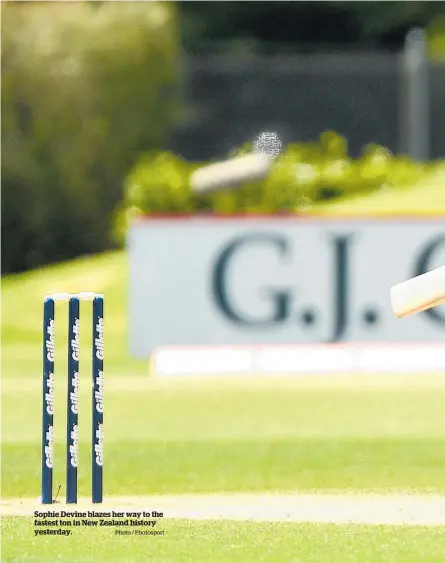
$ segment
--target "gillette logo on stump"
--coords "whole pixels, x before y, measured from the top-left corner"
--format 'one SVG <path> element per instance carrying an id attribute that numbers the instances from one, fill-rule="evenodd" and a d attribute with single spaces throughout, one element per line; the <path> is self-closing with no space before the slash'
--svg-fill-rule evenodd
<path id="1" fill-rule="evenodd" d="M 54 405 L 55 383 L 54 373 L 49 373 L 46 383 L 48 389 L 45 393 L 45 397 L 46 411 L 49 415 L 54 415 Z"/>
<path id="2" fill-rule="evenodd" d="M 104 386 L 104 382 L 103 371 L 99 371 L 98 375 L 95 379 L 95 388 L 94 392 L 95 406 L 97 412 L 103 413 Z"/>
<path id="3" fill-rule="evenodd" d="M 51 424 L 45 434 L 46 444 L 44 449 L 45 457 L 45 463 L 46 467 L 53 469 L 53 454 L 54 434 L 54 430 Z"/>
<path id="4" fill-rule="evenodd" d="M 99 424 L 97 429 L 95 433 L 96 442 L 94 446 L 95 456 L 95 461 L 97 465 L 102 466 L 103 464 L 103 451 L 104 437 L 103 424 Z"/>
<path id="5" fill-rule="evenodd" d="M 104 350 L 104 322 L 103 318 L 99 318 L 95 328 L 97 335 L 95 338 L 96 354 L 97 359 L 103 360 L 104 356 L 103 354 Z"/>
<path id="6" fill-rule="evenodd" d="M 78 442 L 79 434 L 77 425 L 73 425 L 72 432 L 71 430 L 70 435 L 71 443 L 69 447 L 70 461 L 71 466 L 76 467 L 78 466 Z"/>
<path id="7" fill-rule="evenodd" d="M 80 321 L 79 319 L 75 319 L 73 326 L 73 333 L 74 337 L 71 342 L 72 354 L 72 359 L 75 361 L 79 361 L 79 357 L 80 335 Z"/>
<path id="8" fill-rule="evenodd" d="M 47 338 L 45 341 L 46 355 L 48 362 L 54 362 L 55 352 L 55 324 L 54 320 L 51 320 L 47 329 Z"/>
<path id="9" fill-rule="evenodd" d="M 70 409 L 73 414 L 78 414 L 79 391 L 79 376 L 78 372 L 74 372 L 72 380 L 72 389 L 70 392 Z"/>

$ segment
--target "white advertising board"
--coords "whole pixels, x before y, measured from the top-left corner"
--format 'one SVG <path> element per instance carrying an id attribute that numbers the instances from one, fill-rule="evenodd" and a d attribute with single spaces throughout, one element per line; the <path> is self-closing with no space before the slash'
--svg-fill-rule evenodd
<path id="1" fill-rule="evenodd" d="M 129 231 L 128 244 L 130 263 L 130 349 L 135 356 L 148 357 L 156 348 L 164 346 L 248 345 L 347 342 L 436 342 L 445 341 L 445 305 L 405 319 L 397 319 L 390 308 L 389 286 L 445 263 L 445 222 L 443 218 L 413 218 L 335 219 L 308 217 L 253 217 L 243 218 L 185 217 L 181 218 L 153 218 L 136 221 Z"/>
<path id="2" fill-rule="evenodd" d="M 382 373 L 387 375 L 436 373 L 445 375 L 445 348 L 442 344 L 416 343 L 345 343 L 341 344 L 331 343 L 324 343 L 307 344 L 250 346 L 184 347 L 163 347 L 156 350 L 152 357 L 151 372 L 158 376 L 173 376 L 178 375 L 231 376 L 270 374 L 274 376 L 278 374 L 306 375 L 313 374 L 350 374 Z"/>

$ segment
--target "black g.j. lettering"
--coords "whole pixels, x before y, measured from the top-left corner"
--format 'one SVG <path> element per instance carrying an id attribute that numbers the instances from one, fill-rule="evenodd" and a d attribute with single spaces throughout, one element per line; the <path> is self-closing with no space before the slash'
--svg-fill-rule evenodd
<path id="1" fill-rule="evenodd" d="M 250 317 L 243 312 L 236 309 L 231 299 L 227 284 L 228 273 L 231 261 L 235 255 L 248 245 L 257 244 L 268 245 L 275 248 L 279 257 L 282 261 L 292 257 L 287 239 L 281 235 L 265 233 L 256 233 L 238 237 L 228 244 L 218 256 L 213 267 L 212 284 L 212 295 L 217 307 L 226 318 L 238 326 L 253 328 L 263 328 L 284 323 L 289 319 L 292 313 L 290 306 L 294 297 L 291 289 L 283 289 L 265 288 L 265 292 L 270 297 L 272 305 L 270 314 L 263 318 Z M 349 236 L 332 237 L 334 258 L 332 276 L 334 281 L 332 298 L 334 317 L 334 324 L 330 342 L 341 340 L 346 330 L 348 321 L 348 290 L 349 268 Z"/>
<path id="2" fill-rule="evenodd" d="M 280 257 L 285 258 L 289 255 L 289 250 L 287 240 L 283 237 L 278 235 L 264 234 L 253 234 L 238 237 L 229 244 L 225 248 L 218 257 L 213 269 L 212 284 L 212 292 L 214 300 L 219 310 L 230 320 L 237 325 L 253 327 L 262 327 L 282 323 L 288 318 L 291 295 L 290 291 L 267 288 L 266 291 L 271 297 L 271 299 L 274 304 L 271 314 L 266 318 L 261 319 L 257 318 L 250 318 L 235 309 L 229 296 L 227 285 L 227 274 L 230 262 L 236 252 L 240 251 L 241 247 L 251 244 L 263 244 L 271 245 L 276 248 Z"/>
<path id="3" fill-rule="evenodd" d="M 262 288 L 271 300 L 271 309 L 270 314 L 262 318 L 251 316 L 235 308 L 227 284 L 228 273 L 232 259 L 247 246 L 254 244 L 268 245 L 276 249 L 278 258 L 283 262 L 293 257 L 288 239 L 280 234 L 262 233 L 255 233 L 237 237 L 227 245 L 217 257 L 213 268 L 212 281 L 212 296 L 219 311 L 229 320 L 240 327 L 259 328 L 268 328 L 279 325 L 291 319 L 293 312 L 290 307 L 295 298 L 295 289 Z M 347 330 L 350 317 L 349 304 L 350 257 L 351 235 L 334 236 L 330 239 L 333 255 L 333 268 L 329 275 L 333 281 L 332 296 L 333 324 L 329 342 L 337 342 L 343 339 Z M 436 253 L 445 243 L 445 235 L 441 235 L 428 242 L 415 259 L 412 276 L 420 275 L 432 268 L 431 264 Z M 431 322 L 445 327 L 445 315 L 436 308 L 432 308 L 421 313 Z"/>

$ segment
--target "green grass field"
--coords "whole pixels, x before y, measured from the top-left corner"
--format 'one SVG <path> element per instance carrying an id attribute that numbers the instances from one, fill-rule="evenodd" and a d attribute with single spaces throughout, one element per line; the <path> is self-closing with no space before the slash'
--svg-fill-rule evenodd
<path id="1" fill-rule="evenodd" d="M 147 496 L 157 494 L 255 491 L 350 492 L 358 491 L 387 493 L 408 492 L 434 494 L 445 493 L 445 383 L 441 377 L 399 377 L 395 380 L 342 377 L 333 379 L 279 378 L 274 381 L 217 382 L 197 380 L 160 381 L 124 375 L 109 377 L 105 397 L 106 436 L 105 495 Z M 5 517 L 2 532 L 3 561 L 73 562 L 200 561 L 299 561 L 442 562 L 445 546 L 445 527 L 439 528 L 253 522 L 165 520 L 165 537 L 116 538 L 110 530 L 76 530 L 70 538 L 34 537 L 32 518 Z M 2 497 L 37 498 L 40 484 L 40 378 L 38 372 L 34 378 L 4 378 L 2 384 Z M 89 433 L 89 384 L 82 385 L 80 412 L 81 426 L 80 496 L 90 494 Z M 62 485 L 60 497 L 64 495 L 64 415 L 57 416 L 55 487 Z M 64 382 L 60 381 L 55 412 L 64 412 Z M 101 545 L 100 555 L 86 547 L 91 537 Z"/>
<path id="2" fill-rule="evenodd" d="M 395 495 L 404 492 L 427 495 L 445 495 L 445 376 L 365 376 L 246 378 L 158 378 L 150 374 L 147 362 L 136 361 L 128 357 L 126 335 L 127 267 L 125 253 L 118 252 L 86 258 L 2 279 L 2 387 L 1 392 L 2 500 L 19 505 L 15 499 L 37 499 L 40 493 L 41 367 L 42 295 L 56 291 L 77 291 L 80 286 L 105 293 L 105 498 L 117 495 L 148 500 L 153 495 L 256 493 L 357 493 Z M 244 562 L 317 563 L 442 563 L 445 559 L 445 527 L 404 526 L 220 520 L 194 520 L 166 517 L 162 524 L 164 537 L 116 537 L 111 529 L 98 530 L 76 529 L 70 537 L 35 537 L 32 517 L 5 514 L 2 519 L 2 562 L 90 562 L 240 563 Z M 90 315 L 87 304 L 81 304 L 81 374 L 79 495 L 86 498 L 90 493 Z M 57 304 L 55 492 L 61 484 L 60 499 L 64 498 L 64 425 L 65 421 L 67 313 L 62 304 Z"/>
<path id="3" fill-rule="evenodd" d="M 252 380 L 242 386 L 235 382 L 201 384 L 194 378 L 177 385 L 172 382 L 152 384 L 147 376 L 143 379 L 122 376 L 109 378 L 105 393 L 106 409 L 106 492 L 110 495 L 220 491 L 341 490 L 445 492 L 445 381 L 429 377 L 422 386 L 403 376 L 390 385 L 383 381 L 377 386 L 367 379 L 358 388 L 348 377 L 338 378 L 336 387 L 327 380 L 324 386 L 306 379 L 295 380 L 283 378 L 258 385 Z M 37 373 L 35 380 L 3 379 L 2 448 L 4 463 L 2 467 L 3 496 L 37 497 L 39 489 L 41 394 L 40 379 Z M 90 389 L 88 374 L 84 372 L 81 383 L 80 424 L 81 451 L 80 494 L 87 495 L 89 491 Z M 64 485 L 65 381 L 59 381 L 56 404 L 56 458 L 55 481 Z"/>
<path id="4" fill-rule="evenodd" d="M 72 562 L 95 563 L 102 561 L 124 562 L 193 563 L 197 561 L 209 561 L 221 563 L 261 563 L 278 562 L 309 563 L 397 563 L 444 563 L 445 528 L 433 528 L 413 527 L 404 529 L 379 526 L 345 526 L 278 523 L 170 521 L 164 528 L 166 535 L 151 538 L 141 537 L 124 537 L 117 539 L 111 532 L 100 534 L 83 529 L 72 542 L 65 538 L 35 539 L 30 538 L 30 524 L 23 518 L 9 518 L 3 527 L 2 560 L 10 562 Z M 14 537 L 22 545 L 19 556 L 9 539 Z"/>

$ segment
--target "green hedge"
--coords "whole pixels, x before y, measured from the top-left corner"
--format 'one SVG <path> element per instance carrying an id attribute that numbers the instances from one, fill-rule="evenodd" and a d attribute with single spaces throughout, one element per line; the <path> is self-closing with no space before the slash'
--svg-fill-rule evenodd
<path id="1" fill-rule="evenodd" d="M 127 177 L 124 203 L 117 217 L 116 231 L 120 238 L 124 235 L 129 219 L 138 214 L 207 212 L 227 214 L 238 213 L 267 213 L 296 212 L 318 201 L 372 191 L 414 185 L 435 165 L 416 163 L 405 157 L 395 157 L 386 148 L 375 145 L 366 146 L 359 158 L 353 159 L 348 154 L 346 139 L 328 130 L 314 143 L 290 144 L 275 162 L 269 176 L 263 181 L 246 184 L 237 190 L 228 190 L 199 197 L 191 192 L 189 180 L 192 172 L 202 165 L 187 162 L 170 153 L 146 154 L 141 157 Z M 233 157 L 250 151 L 252 147 L 248 144 L 227 156 Z"/>
<path id="2" fill-rule="evenodd" d="M 434 61 L 445 61 L 445 14 L 434 19 L 432 23 L 428 26 L 427 31 L 428 50 L 430 58 Z"/>

